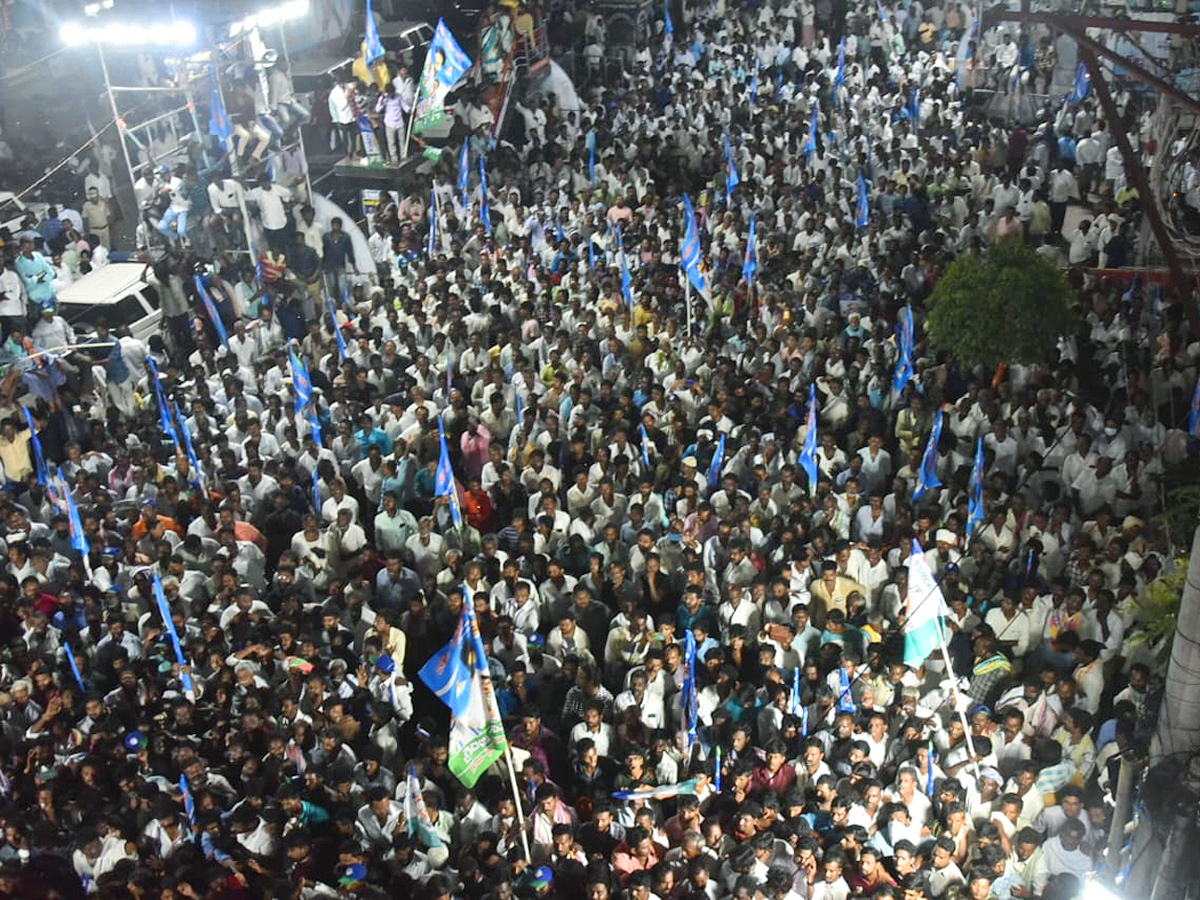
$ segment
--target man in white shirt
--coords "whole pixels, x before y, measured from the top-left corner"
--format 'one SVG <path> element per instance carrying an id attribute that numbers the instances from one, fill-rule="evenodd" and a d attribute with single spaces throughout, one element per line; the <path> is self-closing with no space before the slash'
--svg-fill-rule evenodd
<path id="1" fill-rule="evenodd" d="M 271 249 L 280 253 L 285 251 L 287 242 L 286 235 L 288 220 L 287 204 L 291 199 L 290 192 L 285 188 L 272 183 L 269 176 L 265 174 L 259 178 L 259 186 L 248 192 L 246 199 L 258 206 L 260 220 L 266 233 L 268 243 Z"/>

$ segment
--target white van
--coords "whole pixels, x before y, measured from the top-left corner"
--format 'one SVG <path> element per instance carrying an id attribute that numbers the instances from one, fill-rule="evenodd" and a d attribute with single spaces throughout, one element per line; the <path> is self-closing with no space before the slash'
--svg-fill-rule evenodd
<path id="1" fill-rule="evenodd" d="M 139 262 L 112 262 L 86 275 L 57 293 L 59 313 L 73 326 L 77 333 L 91 333 L 97 322 L 104 321 L 111 328 L 128 327 L 134 337 L 144 341 L 161 332 L 163 316 L 159 294 L 156 288 L 145 280 L 146 264 Z"/>

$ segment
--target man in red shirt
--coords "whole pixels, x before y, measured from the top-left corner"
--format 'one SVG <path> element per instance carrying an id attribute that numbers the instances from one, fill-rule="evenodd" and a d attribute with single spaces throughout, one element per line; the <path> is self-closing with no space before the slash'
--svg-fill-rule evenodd
<path id="1" fill-rule="evenodd" d="M 769 742 L 766 749 L 767 755 L 766 764 L 757 768 L 752 776 L 751 783 L 751 793 L 755 795 L 769 790 L 782 797 L 796 782 L 796 773 L 794 767 L 786 761 L 786 748 L 782 741 L 777 738 Z"/>

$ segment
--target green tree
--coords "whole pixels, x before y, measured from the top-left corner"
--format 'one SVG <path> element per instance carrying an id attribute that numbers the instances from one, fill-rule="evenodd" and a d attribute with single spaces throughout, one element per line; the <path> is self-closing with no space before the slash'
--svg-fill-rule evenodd
<path id="1" fill-rule="evenodd" d="M 945 352 L 969 369 L 979 365 L 992 370 L 1001 362 L 1035 363 L 1053 360 L 1057 340 L 1069 330 L 1078 317 L 1072 306 L 1073 292 L 1062 269 L 1055 262 L 1013 237 L 993 244 L 981 254 L 963 254 L 950 265 L 930 296 L 927 329 L 932 348 Z"/>

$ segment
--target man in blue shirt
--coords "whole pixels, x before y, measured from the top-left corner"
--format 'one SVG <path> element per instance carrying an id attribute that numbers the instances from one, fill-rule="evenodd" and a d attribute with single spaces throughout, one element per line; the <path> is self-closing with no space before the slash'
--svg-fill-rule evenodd
<path id="1" fill-rule="evenodd" d="M 53 266 L 41 253 L 35 252 L 33 238 L 23 237 L 20 244 L 20 253 L 15 260 L 14 267 L 22 283 L 30 303 L 40 308 L 44 305 L 53 304 L 56 298 L 54 283 L 56 272 Z"/>
<path id="2" fill-rule="evenodd" d="M 330 231 L 322 236 L 323 255 L 326 289 L 329 295 L 336 302 L 340 301 L 344 293 L 344 281 L 347 264 L 353 257 L 353 248 L 350 236 L 343 231 L 343 220 L 339 217 L 333 217 L 330 221 Z"/>

